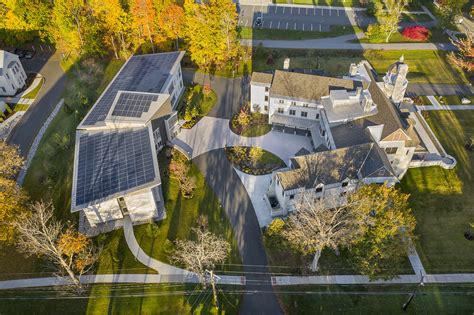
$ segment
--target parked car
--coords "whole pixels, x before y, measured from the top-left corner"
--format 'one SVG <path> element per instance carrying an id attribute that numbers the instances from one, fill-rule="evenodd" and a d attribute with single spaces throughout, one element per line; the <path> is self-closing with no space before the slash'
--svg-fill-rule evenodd
<path id="1" fill-rule="evenodd" d="M 260 16 L 256 18 L 255 22 L 255 26 L 262 26 L 262 16 L 261 18 Z"/>
<path id="2" fill-rule="evenodd" d="M 32 59 L 35 54 L 35 51 L 27 51 L 24 57 L 27 59 Z"/>

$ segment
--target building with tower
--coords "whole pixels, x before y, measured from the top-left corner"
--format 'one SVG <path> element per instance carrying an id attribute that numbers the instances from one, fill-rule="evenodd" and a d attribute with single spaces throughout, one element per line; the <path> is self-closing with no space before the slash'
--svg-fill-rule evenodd
<path id="1" fill-rule="evenodd" d="M 398 105 L 403 101 L 408 84 L 407 76 L 408 72 L 408 65 L 404 63 L 404 56 L 402 55 L 399 60 L 391 65 L 388 69 L 386 74 L 383 78 L 383 89 L 388 98 L 394 103 Z"/>

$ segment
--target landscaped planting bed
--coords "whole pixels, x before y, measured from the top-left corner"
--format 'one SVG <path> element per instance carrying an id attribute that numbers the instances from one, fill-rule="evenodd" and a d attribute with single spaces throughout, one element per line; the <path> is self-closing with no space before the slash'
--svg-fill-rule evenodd
<path id="1" fill-rule="evenodd" d="M 186 121 L 183 127 L 189 129 L 193 127 L 200 119 L 208 114 L 212 109 L 216 103 L 217 99 L 216 93 L 207 86 L 203 86 L 198 84 L 193 86 L 187 87 L 185 92 L 181 99 L 178 110 L 180 118 Z"/>
<path id="2" fill-rule="evenodd" d="M 263 175 L 268 174 L 277 169 L 285 167 L 285 165 L 283 161 L 275 155 L 260 148 L 252 147 L 230 147 L 225 149 L 226 155 L 230 162 L 238 169 L 246 174 L 255 175 Z"/>

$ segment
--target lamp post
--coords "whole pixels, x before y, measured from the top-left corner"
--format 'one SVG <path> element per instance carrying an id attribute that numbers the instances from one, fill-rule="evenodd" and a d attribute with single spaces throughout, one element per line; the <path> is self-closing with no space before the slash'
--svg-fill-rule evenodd
<path id="1" fill-rule="evenodd" d="M 420 287 L 423 286 L 424 286 L 424 281 L 423 283 L 424 277 L 425 276 L 421 275 L 421 278 L 419 283 L 408 299 L 402 306 L 403 311 L 406 311 L 408 307 L 412 301 Z"/>

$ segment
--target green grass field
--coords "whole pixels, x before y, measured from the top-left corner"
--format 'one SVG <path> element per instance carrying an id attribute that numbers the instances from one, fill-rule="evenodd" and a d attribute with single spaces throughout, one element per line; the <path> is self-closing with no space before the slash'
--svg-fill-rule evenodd
<path id="1" fill-rule="evenodd" d="M 447 58 L 447 53 L 442 51 L 414 51 L 392 50 L 367 50 L 363 52 L 355 51 L 323 50 L 279 49 L 269 49 L 260 47 L 256 47 L 253 51 L 252 67 L 253 71 L 263 71 L 283 68 L 283 62 L 286 57 L 290 57 L 290 67 L 294 68 L 313 69 L 323 69 L 326 75 L 333 76 L 340 76 L 346 74 L 351 63 L 364 59 L 369 61 L 380 75 L 384 75 L 389 65 L 395 62 L 403 55 L 409 67 L 408 79 L 413 83 L 423 83 L 468 84 L 469 80 L 464 73 L 451 66 Z M 270 53 L 273 57 L 270 61 L 269 57 Z"/>
<path id="2" fill-rule="evenodd" d="M 311 39 L 328 38 L 351 34 L 353 34 L 356 32 L 362 32 L 361 28 L 355 27 L 355 28 L 347 26 L 332 26 L 330 31 L 324 32 L 320 32 L 315 29 L 314 31 L 281 30 L 273 29 L 264 29 L 248 27 L 240 27 L 240 37 L 243 39 L 247 39 L 262 40 L 266 39 L 271 40 L 298 40 Z"/>
<path id="3" fill-rule="evenodd" d="M 92 315 L 115 314 L 238 314 L 240 299 L 240 294 L 235 292 L 242 288 L 226 286 L 218 286 L 218 298 L 221 307 L 220 312 L 216 312 L 210 289 L 204 290 L 200 286 L 175 284 L 158 285 L 152 284 L 145 285 L 139 284 L 129 284 L 111 285 L 102 284 L 94 286 L 93 296 L 74 296 L 67 292 L 62 292 L 49 288 L 33 289 L 26 292 L 13 290 L 0 292 L 0 299 L 17 297 L 21 294 L 22 299 L 13 300 L 2 300 L 0 307 L 0 314 L 85 314 Z"/>
<path id="4" fill-rule="evenodd" d="M 337 286 L 308 286 L 278 287 L 279 295 L 287 314 L 403 314 L 402 306 L 408 299 L 410 295 L 417 288 L 416 284 L 409 285 L 385 286 L 376 285 L 366 286 L 343 285 Z M 421 287 L 407 309 L 406 313 L 411 314 L 471 314 L 474 310 L 474 306 L 472 302 L 474 294 L 474 285 L 426 285 Z"/>
<path id="5" fill-rule="evenodd" d="M 39 84 L 33 90 L 28 93 L 24 95 L 23 94 L 23 98 L 32 99 L 36 98 L 37 95 L 42 87 L 44 83 L 44 78 L 42 78 Z"/>
<path id="6" fill-rule="evenodd" d="M 464 232 L 471 230 L 470 223 L 474 223 L 474 216 L 473 212 L 474 202 L 473 198 L 474 194 L 474 153 L 467 151 L 464 147 L 467 138 L 474 135 L 474 111 L 438 111 L 429 113 L 428 122 L 447 152 L 455 157 L 458 163 L 454 170 L 447 170 L 437 167 L 410 169 L 402 181 L 402 189 L 411 194 L 410 203 L 417 220 L 417 249 L 426 270 L 431 273 L 468 272 L 474 272 L 474 242 L 464 239 Z"/>
<path id="7" fill-rule="evenodd" d="M 445 105 L 463 105 L 461 99 L 464 97 L 468 98 L 471 102 L 470 104 L 465 104 L 468 105 L 472 105 L 474 102 L 474 96 L 470 95 L 463 96 L 455 95 L 448 95 L 446 96 L 435 96 L 440 103 L 440 104 Z"/>

